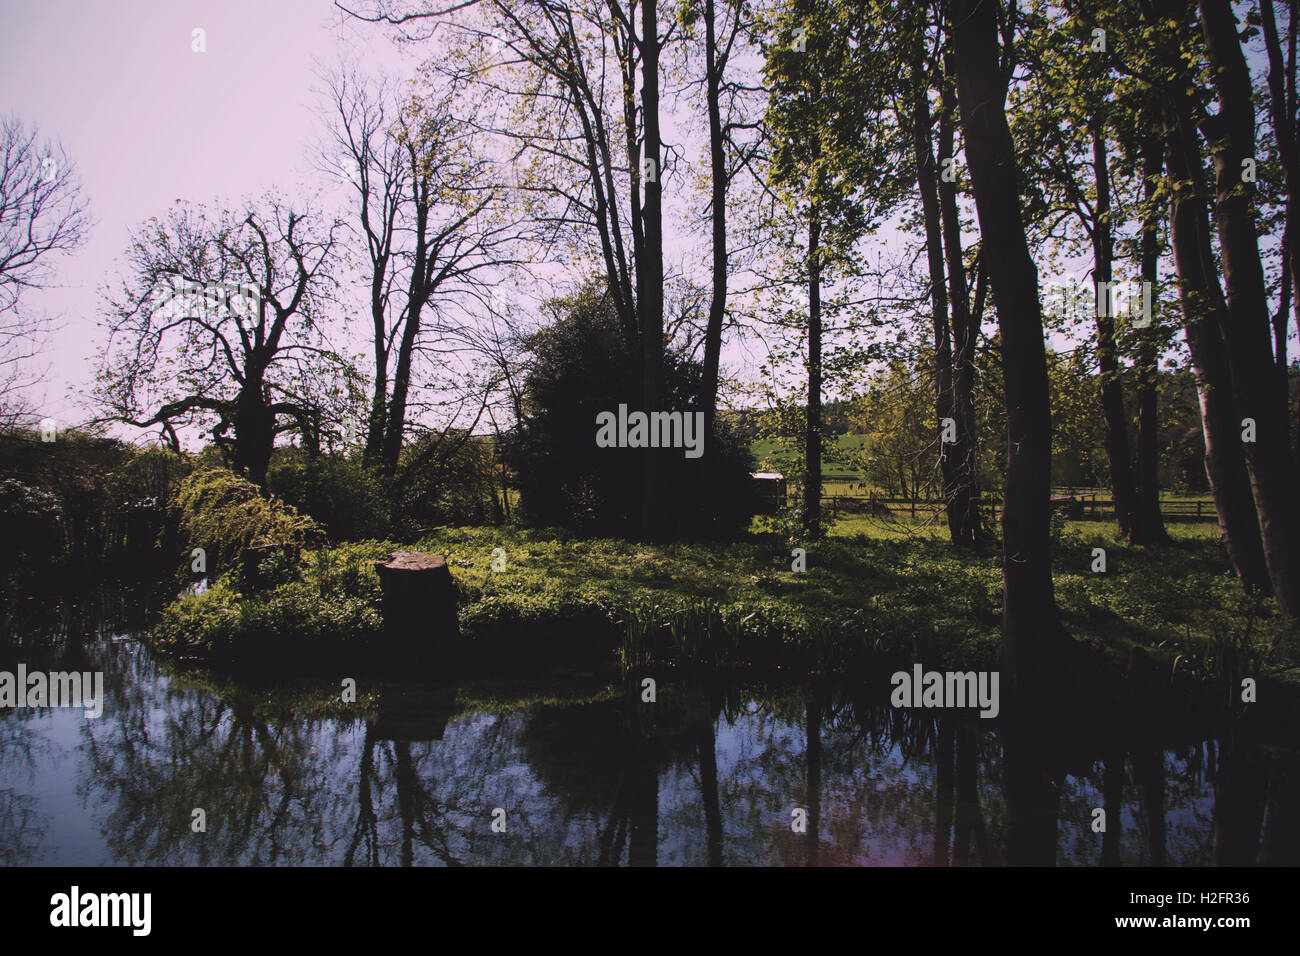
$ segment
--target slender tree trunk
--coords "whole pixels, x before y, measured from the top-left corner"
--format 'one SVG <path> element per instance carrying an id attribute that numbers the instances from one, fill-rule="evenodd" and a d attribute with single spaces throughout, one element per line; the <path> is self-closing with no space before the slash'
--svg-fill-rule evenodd
<path id="1" fill-rule="evenodd" d="M 1170 237 L 1179 283 L 1185 333 L 1196 379 L 1204 437 L 1206 469 L 1228 554 L 1242 584 L 1248 589 L 1271 590 L 1240 437 L 1241 425 L 1222 339 L 1221 316 L 1225 308 L 1213 261 L 1199 146 L 1194 129 L 1186 119 L 1171 115 L 1166 122 L 1168 173 L 1175 184 L 1170 211 Z"/>
<path id="2" fill-rule="evenodd" d="M 1163 544 L 1168 540 L 1159 506 L 1159 439 L 1157 394 L 1158 372 L 1158 333 L 1153 314 L 1152 325 L 1139 331 L 1138 353 L 1136 362 L 1138 407 L 1138 444 L 1135 507 L 1132 542 L 1141 545 Z M 1143 147 L 1143 167 L 1144 197 L 1150 211 L 1144 222 L 1141 240 L 1141 280 L 1154 291 L 1157 285 L 1160 250 L 1157 215 L 1154 206 L 1155 194 L 1164 164 L 1159 133 L 1149 136 Z"/>
<path id="3" fill-rule="evenodd" d="M 821 396 L 822 386 L 821 321 L 820 213 L 814 203 L 809 222 L 808 273 L 809 316 L 808 341 L 808 389 L 806 415 L 804 528 L 811 539 L 820 538 L 821 458 Z"/>
<path id="4" fill-rule="evenodd" d="M 419 333 L 421 318 L 421 309 L 412 301 L 400 342 L 397 362 L 393 376 L 392 396 L 389 403 L 381 462 L 384 473 L 391 478 L 396 472 L 402 448 L 414 350 Z"/>
<path id="5" fill-rule="evenodd" d="M 642 299 L 637 303 L 641 322 L 644 409 L 647 414 L 660 409 L 663 397 L 663 253 L 659 97 L 659 46 L 656 0 L 643 0 L 642 35 L 643 78 L 642 97 L 644 124 L 644 155 L 653 169 L 653 178 L 645 177 L 643 214 L 644 244 L 637 270 Z M 646 448 L 644 457 L 643 537 L 659 538 L 664 533 L 664 450 Z"/>
<path id="6" fill-rule="evenodd" d="M 430 202 L 428 176 L 422 175 L 412 147 L 408 146 L 413 178 L 413 198 L 416 215 L 416 232 L 412 273 L 408 284 L 407 313 L 392 381 L 392 393 L 386 418 L 381 463 L 382 472 L 389 477 L 396 474 L 402 448 L 414 350 L 420 333 L 422 310 L 431 295 L 427 274 L 430 255 L 428 229 Z"/>
<path id="7" fill-rule="evenodd" d="M 1285 406 L 1290 407 L 1289 371 L 1286 358 L 1287 308 L 1294 292 L 1296 330 L 1300 331 L 1300 256 L 1296 256 L 1294 241 L 1298 234 L 1300 218 L 1300 143 L 1297 143 L 1295 117 L 1296 108 L 1297 26 L 1298 16 L 1293 8 L 1288 17 L 1288 45 L 1285 66 L 1272 0 L 1261 0 L 1260 11 L 1269 63 L 1270 115 L 1276 143 L 1283 167 L 1286 190 L 1286 215 L 1283 248 L 1283 305 L 1275 317 L 1274 326 L 1275 365 L 1279 368 L 1281 393 Z M 1292 453 L 1300 456 L 1300 441 L 1297 441 Z"/>
<path id="8" fill-rule="evenodd" d="M 372 261 L 371 302 L 373 327 L 374 379 L 372 398 L 365 443 L 364 459 L 368 464 L 380 460 L 382 454 L 388 394 L 388 359 L 386 319 L 382 295 L 382 289 L 387 271 L 387 258 Z"/>
<path id="9" fill-rule="evenodd" d="M 726 207 L 728 182 L 721 117 L 720 94 L 722 67 L 718 59 L 714 0 L 705 0 L 706 54 L 706 95 L 709 125 L 712 225 L 712 290 L 704 346 L 704 395 L 706 418 L 706 435 L 711 436 L 716 412 L 723 322 L 726 308 L 728 269 Z"/>
<path id="10" fill-rule="evenodd" d="M 1253 183 L 1243 180 L 1243 166 L 1255 156 L 1255 120 L 1250 76 L 1238 37 L 1236 20 L 1228 0 L 1201 0 L 1201 17 L 1221 109 L 1209 124 L 1215 136 L 1216 223 L 1227 294 L 1227 319 L 1223 333 L 1239 408 L 1244 417 L 1255 420 L 1256 440 L 1242 443 L 1252 488 L 1267 567 L 1278 607 L 1287 616 L 1300 617 L 1300 504 L 1296 499 L 1297 467 L 1291 452 L 1286 403 L 1278 401 L 1265 278 L 1259 253 L 1253 203 Z"/>
<path id="11" fill-rule="evenodd" d="M 979 550 L 988 542 L 980 510 L 976 468 L 976 429 L 974 395 L 976 375 L 974 360 L 982 318 L 982 301 L 971 307 L 962 244 L 956 182 L 946 182 L 941 179 L 938 184 L 948 276 L 954 351 L 952 359 L 952 410 L 956 423 L 957 439 L 951 452 L 955 464 L 953 509 L 957 516 L 957 539 L 961 545 Z M 951 75 L 945 76 L 943 88 L 943 113 L 940 119 L 940 151 L 942 156 L 955 158 L 955 120 L 957 108 Z"/>
<path id="12" fill-rule="evenodd" d="M 962 544 L 961 524 L 962 516 L 958 500 L 957 464 L 959 453 L 955 443 L 942 443 L 944 419 L 954 419 L 951 335 L 948 314 L 947 278 L 945 271 L 942 228 L 936 170 L 931 137 L 931 120 L 927 84 L 919 50 L 914 51 L 911 65 L 913 146 L 917 170 L 917 181 L 922 207 L 930 281 L 934 350 L 936 405 L 936 433 L 940 434 L 939 460 L 944 500 L 951 541 L 955 545 Z"/>
<path id="13" fill-rule="evenodd" d="M 1008 458 L 1002 522 L 1004 588 L 1002 674 L 1009 693 L 1024 697 L 1049 698 L 1060 691 L 1065 672 L 1066 639 L 1056 613 L 1049 546 L 1051 424 L 1045 345 L 1036 269 L 1027 242 L 1021 210 L 1015 149 L 1005 113 L 1006 82 L 999 63 L 997 0 L 950 0 L 961 121 L 984 249 L 993 250 L 987 263 L 1001 330 L 1008 432 Z"/>
<path id="14" fill-rule="evenodd" d="M 1100 389 L 1105 426 L 1105 440 L 1118 533 L 1122 539 L 1131 540 L 1134 526 L 1135 494 L 1127 431 L 1127 417 L 1124 406 L 1122 382 L 1115 338 L 1114 317 L 1110 315 L 1109 297 L 1098 294 L 1095 311 L 1098 333 L 1098 358 L 1101 376 Z M 1104 132 L 1098 128 L 1093 130 L 1093 163 L 1096 193 L 1096 219 L 1093 229 L 1094 263 L 1094 282 L 1108 284 L 1112 281 L 1113 241 L 1110 220 L 1110 180 Z"/>

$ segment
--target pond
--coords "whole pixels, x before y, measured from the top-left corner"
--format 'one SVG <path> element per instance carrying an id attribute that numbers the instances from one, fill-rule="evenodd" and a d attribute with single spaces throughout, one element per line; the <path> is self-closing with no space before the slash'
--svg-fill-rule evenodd
<path id="1" fill-rule="evenodd" d="M 0 708 L 0 862 L 11 865 L 722 865 L 1295 864 L 1300 857 L 1300 761 L 1295 750 L 1188 728 L 1151 734 L 1123 728 L 1064 744 L 1058 734 L 1007 722 L 891 709 L 887 693 L 829 684 L 715 683 L 661 676 L 654 703 L 643 702 L 640 685 L 605 670 L 453 684 L 378 683 L 358 677 L 360 704 L 342 705 L 338 679 L 269 690 L 167 667 L 127 631 L 106 634 L 84 622 L 44 640 L 13 639 L 0 656 L 0 669 L 103 671 L 103 714 L 96 719 L 75 708 Z M 1105 813 L 1105 832 L 1094 830 L 1098 808 Z"/>

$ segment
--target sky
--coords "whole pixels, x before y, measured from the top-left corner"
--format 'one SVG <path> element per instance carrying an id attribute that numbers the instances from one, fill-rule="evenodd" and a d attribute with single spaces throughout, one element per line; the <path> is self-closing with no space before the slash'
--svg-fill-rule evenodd
<path id="1" fill-rule="evenodd" d="M 58 140 L 77 166 L 93 219 L 88 243 L 56 261 L 55 287 L 23 297 L 26 308 L 52 316 L 57 328 L 43 357 L 50 371 L 33 396 L 44 415 L 64 425 L 86 420 L 92 413 L 86 399 L 102 357 L 105 334 L 99 326 L 105 284 L 121 274 L 118 262 L 133 229 L 179 200 L 232 206 L 274 188 L 291 196 L 316 194 L 326 187 L 313 159 L 322 134 L 318 72 L 349 58 L 367 73 L 378 69 L 402 77 L 412 75 L 424 48 L 397 49 L 386 28 L 353 20 L 326 0 L 41 0 L 0 0 L 0 111 L 37 125 L 42 136 Z M 688 163 L 697 164 L 705 154 L 679 122 L 700 106 L 690 102 L 665 104 L 665 140 L 679 144 Z M 675 214 L 666 217 L 667 257 L 690 270 L 707 262 L 707 250 L 673 235 L 683 221 Z M 754 367 L 763 357 L 732 341 L 724 352 L 724 365 Z M 890 226 L 875 237 L 876 245 L 901 255 L 900 235 Z M 694 197 L 684 194 L 675 198 L 697 213 Z M 204 52 L 196 52 L 195 30 L 202 30 Z"/>
<path id="2" fill-rule="evenodd" d="M 37 395 L 45 414 L 64 424 L 88 417 L 76 402 L 93 381 L 105 337 L 97 324 L 105 280 L 117 275 L 117 260 L 126 248 L 131 230 L 150 217 L 163 215 L 174 201 L 236 201 L 277 187 L 290 193 L 317 188 L 309 145 L 320 137 L 314 64 L 332 65 L 345 55 L 393 70 L 402 60 L 378 27 L 352 22 L 328 0 L 42 0 L 35 2 L 0 1 L 0 111 L 37 125 L 42 137 L 58 140 L 78 168 L 94 221 L 87 244 L 56 262 L 55 288 L 23 298 L 25 305 L 54 317 L 58 328 L 45 355 L 51 370 Z M 206 52 L 193 51 L 195 29 L 203 29 Z"/>

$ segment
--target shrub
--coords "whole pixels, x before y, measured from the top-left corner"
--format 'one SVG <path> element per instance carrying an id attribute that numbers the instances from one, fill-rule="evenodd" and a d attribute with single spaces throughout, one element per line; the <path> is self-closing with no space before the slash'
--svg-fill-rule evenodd
<path id="1" fill-rule="evenodd" d="M 62 510 L 58 497 L 51 492 L 15 479 L 0 479 L 0 539 L 6 543 L 0 554 L 0 567 L 9 568 L 31 561 L 46 563 L 54 560 L 62 553 L 63 539 L 61 526 Z"/>
<path id="2" fill-rule="evenodd" d="M 267 485 L 272 494 L 318 522 L 332 541 L 347 541 L 387 536 L 389 523 L 382 480 L 359 461 L 338 456 L 310 455 L 305 450 L 293 449 L 278 453 L 268 472 Z"/>
<path id="3" fill-rule="evenodd" d="M 325 536 L 317 522 L 275 498 L 264 497 L 256 485 L 228 470 L 217 468 L 199 468 L 180 483 L 173 504 L 178 513 L 180 530 L 187 549 L 202 548 L 206 551 L 208 573 L 233 569 L 245 547 L 270 546 L 294 551 L 323 544 Z"/>
<path id="4" fill-rule="evenodd" d="M 503 517 L 498 494 L 495 449 L 490 437 L 469 435 L 463 430 L 451 429 L 444 433 L 432 432 L 421 436 L 403 449 L 396 480 L 393 487 L 396 530 L 404 538 L 413 537 L 419 530 L 448 525 L 479 525 L 499 523 Z"/>
<path id="5" fill-rule="evenodd" d="M 625 404 L 632 410 L 642 410 L 639 364 L 626 342 L 608 296 L 593 284 L 572 297 L 551 303 L 559 321 L 534 337 L 530 344 L 535 359 L 525 381 L 525 400 L 521 420 L 505 446 L 506 458 L 519 478 L 521 518 L 533 525 L 562 527 L 593 535 L 622 536 L 638 531 L 641 511 L 643 450 L 632 448 L 598 448 L 595 443 L 596 416 Z M 717 424 L 713 433 L 705 437 L 703 457 L 689 460 L 681 451 L 664 452 L 664 499 L 671 503 L 661 534 L 682 537 L 733 537 L 746 528 L 754 506 L 749 476 L 753 464 L 747 444 Z M 702 409 L 703 367 L 672 351 L 665 355 L 663 409 L 691 414 Z"/>

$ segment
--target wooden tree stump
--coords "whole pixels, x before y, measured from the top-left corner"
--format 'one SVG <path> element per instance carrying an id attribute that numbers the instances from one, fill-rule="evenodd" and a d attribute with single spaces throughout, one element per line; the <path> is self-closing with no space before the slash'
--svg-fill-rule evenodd
<path id="1" fill-rule="evenodd" d="M 382 610 L 386 631 L 389 636 L 400 640 L 413 650 L 426 650 L 433 646 L 445 645 L 456 634 L 455 596 L 450 571 L 443 556 L 414 551 L 391 552 L 386 560 L 374 562 L 382 587 Z"/>

